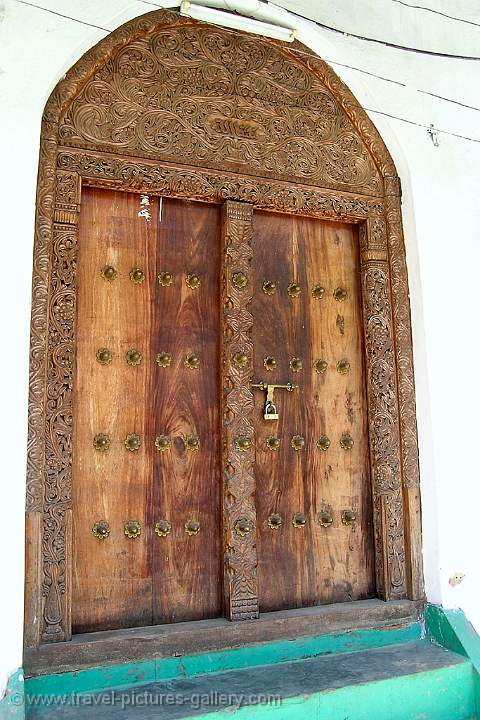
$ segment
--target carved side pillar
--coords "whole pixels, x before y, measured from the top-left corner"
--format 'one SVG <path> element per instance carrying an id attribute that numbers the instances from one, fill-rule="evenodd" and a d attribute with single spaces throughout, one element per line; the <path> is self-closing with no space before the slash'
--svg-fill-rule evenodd
<path id="1" fill-rule="evenodd" d="M 258 618 L 257 560 L 256 545 L 256 513 L 254 501 L 255 481 L 253 472 L 255 447 L 252 418 L 254 406 L 251 388 L 253 349 L 251 334 L 253 319 L 248 307 L 252 299 L 251 264 L 252 251 L 251 246 L 253 207 L 247 204 L 228 200 L 223 206 L 223 269 L 222 292 L 223 317 L 222 378 L 222 415 L 223 419 L 222 462 L 224 481 L 223 504 L 224 558 L 224 577 L 226 614 L 231 621 Z"/>
<path id="2" fill-rule="evenodd" d="M 386 176 L 385 181 L 385 200 L 392 293 L 392 305 L 395 324 L 395 339 L 402 459 L 402 471 L 404 502 L 407 563 L 407 581 L 409 597 L 415 600 L 424 598 L 424 588 L 422 562 L 421 506 L 415 392 L 409 295 L 408 286 L 408 275 L 402 225 L 400 197 L 401 197 L 399 178 L 395 176 Z"/>
<path id="3" fill-rule="evenodd" d="M 70 593 L 71 498 L 72 394 L 75 336 L 75 286 L 77 243 L 77 228 L 80 205 L 81 179 L 76 173 L 57 171 L 51 263 L 51 277 L 48 322 L 48 357 L 49 371 L 46 388 L 45 441 L 45 487 L 43 509 L 43 617 L 42 642 L 67 641 L 71 636 Z"/>
<path id="4" fill-rule="evenodd" d="M 370 448 L 376 561 L 377 591 L 385 600 L 406 597 L 407 591 L 405 564 L 405 547 L 398 402 L 392 310 L 385 220 L 379 216 L 368 219 L 367 223 L 360 226 L 360 238 L 365 345 L 366 353 Z"/>

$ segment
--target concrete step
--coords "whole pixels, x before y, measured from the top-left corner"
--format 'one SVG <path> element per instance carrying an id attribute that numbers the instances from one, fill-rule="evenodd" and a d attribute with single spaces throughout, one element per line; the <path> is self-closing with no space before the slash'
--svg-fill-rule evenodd
<path id="1" fill-rule="evenodd" d="M 472 665 L 467 659 L 425 640 L 354 652 L 319 656 L 299 660 L 179 678 L 111 690 L 53 697 L 32 696 L 27 706 L 27 720 L 184 720 L 206 716 L 210 720 L 369 720 L 468 720 L 476 717 Z"/>

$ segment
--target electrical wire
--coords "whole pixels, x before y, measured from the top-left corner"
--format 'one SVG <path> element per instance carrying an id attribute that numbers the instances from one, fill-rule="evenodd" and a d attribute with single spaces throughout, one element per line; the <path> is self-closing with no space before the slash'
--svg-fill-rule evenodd
<path id="1" fill-rule="evenodd" d="M 40 10 L 107 33 L 113 32 L 113 30 L 81 20 L 77 18 L 60 13 L 24 0 L 15 0 L 17 3 Z M 371 73 L 365 70 L 333 61 L 327 61 L 331 64 L 347 68 L 375 77 L 384 81 L 407 87 L 404 83 Z M 367 108 L 364 108 L 369 112 L 379 114 L 418 127 L 429 129 L 429 125 L 422 124 L 381 111 Z M 417 90 L 417 92 L 431 96 L 443 101 L 455 104 L 476 111 L 480 111 L 480 108 L 422 90 Z M 477 143 L 480 143 L 480 139 L 473 138 L 449 131 L 434 128 L 438 133 Z M 343 32 L 334 28 L 312 21 L 319 26 L 342 34 L 372 42 L 380 43 L 392 46 L 391 44 L 380 41 L 374 40 Z M 161 8 L 163 7 L 147 0 L 137 0 L 137 2 Z M 442 54 L 443 57 L 452 57 L 459 58 L 462 56 L 449 56 Z M 439 54 L 426 51 L 419 51 L 429 54 Z M 410 49 L 399 46 L 393 46 L 403 49 Z M 461 58 L 478 60 L 479 58 Z M 459 20 L 457 17 L 452 19 Z"/>
<path id="2" fill-rule="evenodd" d="M 477 23 L 473 21 L 458 17 L 449 15 L 440 11 L 430 8 L 424 6 L 416 5 L 412 5 L 401 0 L 391 0 L 394 2 L 406 7 L 413 9 L 420 10 L 432 13 L 454 21 L 463 23 L 478 27 L 480 27 L 480 23 Z"/>

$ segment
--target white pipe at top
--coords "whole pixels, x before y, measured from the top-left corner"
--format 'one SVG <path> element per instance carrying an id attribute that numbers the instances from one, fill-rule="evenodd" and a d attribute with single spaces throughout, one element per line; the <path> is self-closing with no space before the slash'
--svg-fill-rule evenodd
<path id="1" fill-rule="evenodd" d="M 231 21 L 232 27 L 238 13 L 244 16 L 251 17 L 259 21 L 268 23 L 292 30 L 294 37 L 318 52 L 318 32 L 315 24 L 311 21 L 292 14 L 288 11 L 271 3 L 265 3 L 258 0 L 193 0 L 192 4 L 232 12 Z M 327 44 L 324 38 L 322 43 L 323 47 Z"/>
<path id="2" fill-rule="evenodd" d="M 295 39 L 294 34 L 290 28 L 286 28 L 243 15 L 236 14 L 196 3 L 189 0 L 182 0 L 179 13 L 200 20 L 223 26 L 248 32 L 271 37 L 285 41 L 291 42 Z"/>

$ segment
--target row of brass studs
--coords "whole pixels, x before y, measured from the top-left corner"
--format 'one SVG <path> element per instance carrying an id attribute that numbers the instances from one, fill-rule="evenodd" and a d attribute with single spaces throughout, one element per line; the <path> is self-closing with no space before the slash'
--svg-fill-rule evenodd
<path id="1" fill-rule="evenodd" d="M 277 283 L 273 281 L 265 280 L 262 285 L 262 289 L 264 293 L 270 296 L 274 295 L 277 290 Z M 292 281 L 287 288 L 287 294 L 292 298 L 296 298 L 300 296 L 302 289 L 300 285 L 296 282 Z M 317 283 L 312 287 L 311 292 L 312 298 L 320 300 L 325 296 L 326 290 L 321 284 Z M 340 287 L 336 287 L 332 293 L 334 299 L 340 302 L 345 300 L 348 295 L 347 289 Z M 234 273 L 233 280 L 235 287 L 235 276 L 239 273 Z"/>
<path id="2" fill-rule="evenodd" d="M 141 363 L 143 356 L 139 350 L 131 349 L 125 353 L 126 363 L 131 366 L 137 366 Z M 111 363 L 113 359 L 113 353 L 107 348 L 100 348 L 96 353 L 96 358 L 99 363 L 103 365 L 107 365 Z M 187 368 L 197 370 L 200 366 L 200 358 L 196 353 L 190 352 L 185 356 L 183 365 Z M 171 354 L 163 352 L 156 355 L 155 361 L 159 367 L 165 368 L 170 366 L 172 359 Z"/>
<path id="3" fill-rule="evenodd" d="M 353 448 L 354 442 L 353 438 L 347 433 L 343 433 L 339 441 L 340 447 L 345 450 L 350 450 Z M 292 448 L 297 451 L 304 449 L 306 442 L 304 436 L 296 435 L 291 438 L 290 443 Z M 275 451 L 279 450 L 281 443 L 281 439 L 274 435 L 272 435 L 266 439 L 266 445 L 269 450 Z M 331 441 L 327 436 L 323 435 L 316 440 L 316 447 L 321 450 L 324 451 L 328 450 L 331 444 Z"/>
<path id="4" fill-rule="evenodd" d="M 101 276 L 109 282 L 113 282 L 118 277 L 118 272 L 115 267 L 106 264 L 101 271 Z M 145 272 L 140 268 L 136 267 L 129 272 L 129 276 L 132 282 L 139 284 L 143 283 L 145 279 Z M 161 286 L 166 287 L 171 286 L 174 280 L 174 274 L 165 271 L 158 274 L 158 281 Z M 191 289 L 197 289 L 201 286 L 201 281 L 199 276 L 195 274 L 187 274 L 185 277 L 185 284 Z"/>
<path id="5" fill-rule="evenodd" d="M 107 452 L 111 444 L 111 439 L 109 435 L 105 433 L 99 433 L 94 436 L 93 443 L 94 448 L 100 452 Z M 142 445 L 140 435 L 134 433 L 127 435 L 124 441 L 125 448 L 130 451 L 138 451 Z M 182 438 L 186 450 L 193 451 L 199 450 L 200 446 L 200 438 L 196 435 L 190 435 Z M 171 440 L 168 436 L 160 435 L 155 438 L 154 444 L 158 451 L 162 452 L 171 448 Z"/>
<path id="6" fill-rule="evenodd" d="M 110 536 L 110 526 L 106 519 L 95 523 L 92 528 L 93 535 L 100 540 L 104 540 Z M 127 538 L 131 539 L 138 538 L 141 534 L 141 525 L 139 521 L 135 520 L 130 520 L 124 523 L 124 533 Z M 173 525 L 167 520 L 163 519 L 154 524 L 154 532 L 160 537 L 167 537 L 170 533 Z M 187 534 L 191 536 L 197 535 L 200 530 L 200 523 L 195 519 L 190 519 L 184 524 L 184 529 Z"/>
<path id="7" fill-rule="evenodd" d="M 235 449 L 243 452 L 249 450 L 252 446 L 252 441 L 250 437 L 246 436 L 237 436 L 234 440 Z M 306 443 L 305 438 L 300 435 L 293 435 L 290 441 L 290 446 L 296 451 L 304 450 Z M 354 441 L 349 433 L 343 433 L 339 441 L 340 447 L 345 450 L 351 450 L 354 445 Z M 281 443 L 281 439 L 274 435 L 272 435 L 265 440 L 268 450 L 277 451 L 280 447 Z M 316 448 L 326 451 L 330 447 L 331 441 L 327 436 L 323 435 L 316 442 Z"/>
<path id="8" fill-rule="evenodd" d="M 329 511 L 324 510 L 317 514 L 316 521 L 323 527 L 329 527 L 333 524 L 334 520 L 333 514 Z M 268 518 L 267 524 L 271 529 L 276 530 L 280 529 L 284 522 L 280 513 L 272 513 Z M 353 510 L 343 510 L 341 516 L 342 524 L 351 526 L 354 525 L 357 519 L 357 513 Z M 306 515 L 301 512 L 293 514 L 292 521 L 292 525 L 296 528 L 305 528 L 307 521 Z"/>
<path id="9" fill-rule="evenodd" d="M 343 359 L 338 361 L 336 365 L 337 372 L 343 375 L 348 374 L 351 365 L 347 359 Z M 303 362 L 301 358 L 297 357 L 292 357 L 289 362 L 290 369 L 294 372 L 300 372 L 303 368 Z M 322 359 L 316 359 L 313 363 L 313 367 L 317 373 L 323 373 L 327 370 L 328 362 Z M 263 363 L 265 368 L 270 371 L 276 370 L 277 365 L 277 361 L 275 357 L 271 356 L 264 357 Z"/>

